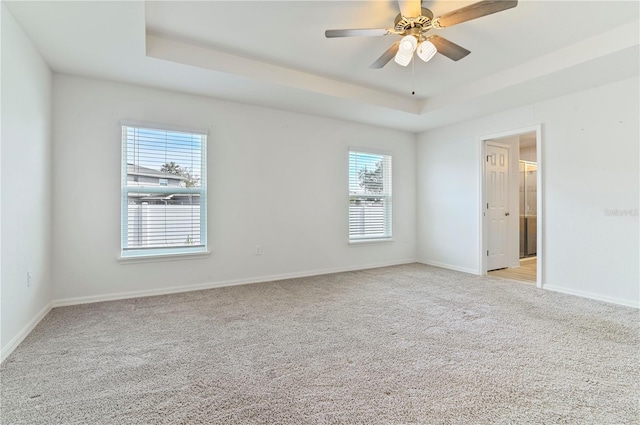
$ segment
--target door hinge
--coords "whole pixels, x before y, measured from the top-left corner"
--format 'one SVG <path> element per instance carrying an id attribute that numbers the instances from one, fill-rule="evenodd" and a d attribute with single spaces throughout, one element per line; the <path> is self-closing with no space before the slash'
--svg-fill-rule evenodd
<path id="1" fill-rule="evenodd" d="M 489 256 L 489 250 L 487 250 L 487 256 Z"/>
<path id="2" fill-rule="evenodd" d="M 487 155 L 486 157 L 486 161 L 489 162 L 490 155 Z"/>
<path id="3" fill-rule="evenodd" d="M 486 206 L 487 204 L 486 208 L 488 209 L 489 208 L 489 204 L 487 202 Z"/>

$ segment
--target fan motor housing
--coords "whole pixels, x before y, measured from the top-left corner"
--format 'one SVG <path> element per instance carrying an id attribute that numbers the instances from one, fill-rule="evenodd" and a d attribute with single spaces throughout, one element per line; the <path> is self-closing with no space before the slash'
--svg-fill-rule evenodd
<path id="1" fill-rule="evenodd" d="M 427 27 L 424 31 L 428 30 L 433 18 L 433 13 L 429 9 L 425 8 L 421 8 L 421 16 L 412 18 L 403 17 L 401 13 L 397 15 L 394 21 L 394 29 L 399 32 L 409 32 L 410 29 L 417 27 L 419 27 L 422 32 L 423 27 Z"/>

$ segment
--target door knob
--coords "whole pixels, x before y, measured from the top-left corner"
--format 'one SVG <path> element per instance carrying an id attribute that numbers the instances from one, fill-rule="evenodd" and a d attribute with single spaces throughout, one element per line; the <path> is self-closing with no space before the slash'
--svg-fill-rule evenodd
<path id="1" fill-rule="evenodd" d="M 505 216 L 509 216 L 511 214 L 509 212 L 505 212 Z"/>

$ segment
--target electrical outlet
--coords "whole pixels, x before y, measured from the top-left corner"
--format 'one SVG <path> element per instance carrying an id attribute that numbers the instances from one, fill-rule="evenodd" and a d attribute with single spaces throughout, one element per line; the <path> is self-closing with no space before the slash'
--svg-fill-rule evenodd
<path id="1" fill-rule="evenodd" d="M 31 272 L 27 272 L 27 287 L 30 287 L 32 284 L 32 274 Z"/>
<path id="2" fill-rule="evenodd" d="M 262 248 L 260 244 L 258 244 L 257 246 L 256 244 L 255 251 L 255 255 L 262 255 Z"/>

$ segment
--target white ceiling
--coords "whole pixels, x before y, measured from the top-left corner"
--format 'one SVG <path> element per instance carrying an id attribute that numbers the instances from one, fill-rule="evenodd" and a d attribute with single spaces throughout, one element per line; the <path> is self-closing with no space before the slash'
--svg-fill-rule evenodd
<path id="1" fill-rule="evenodd" d="M 325 28 L 390 28 L 398 11 L 396 1 L 261 1 L 57 2 L 4 2 L 55 72 L 122 81 L 282 109 L 386 126 L 415 132 L 640 74 L 639 1 L 521 1 L 516 8 L 436 31 L 440 35 L 472 51 L 470 55 L 456 63 L 438 54 L 432 61 L 403 68 L 392 62 L 379 71 L 368 68 L 399 36 L 325 39 Z M 474 1 L 435 1 L 422 1 L 436 16 L 469 4 Z"/>

